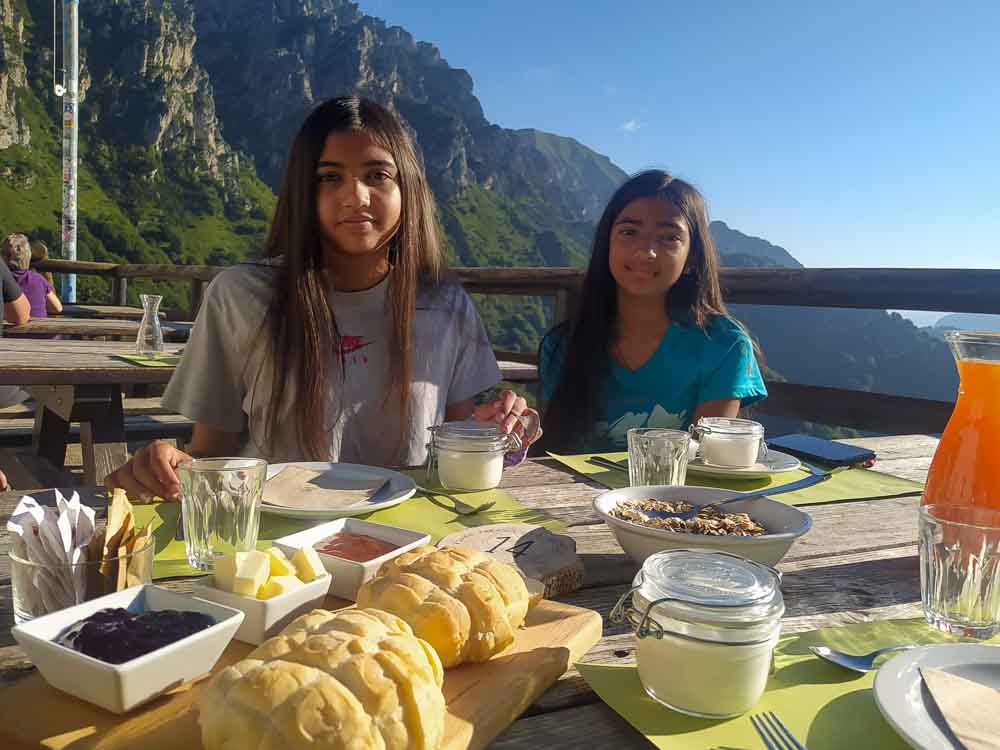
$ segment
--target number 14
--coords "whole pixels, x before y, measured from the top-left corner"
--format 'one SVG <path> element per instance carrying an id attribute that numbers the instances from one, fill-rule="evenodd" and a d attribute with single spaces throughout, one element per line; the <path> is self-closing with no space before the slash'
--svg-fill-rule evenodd
<path id="1" fill-rule="evenodd" d="M 534 544 L 534 540 L 528 540 L 514 545 L 506 550 L 505 551 L 510 552 L 515 559 L 525 554 L 530 547 Z M 491 553 L 496 551 L 512 538 L 509 536 L 501 537 L 498 543 L 487 551 Z"/>

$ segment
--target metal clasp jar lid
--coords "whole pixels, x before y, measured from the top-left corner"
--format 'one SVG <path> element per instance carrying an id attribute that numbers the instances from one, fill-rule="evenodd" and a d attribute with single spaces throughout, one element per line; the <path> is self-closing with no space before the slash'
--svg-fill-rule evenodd
<path id="1" fill-rule="evenodd" d="M 762 642 L 773 636 L 785 609 L 780 588 L 780 575 L 775 569 L 729 553 L 692 549 L 672 549 L 648 557 L 634 579 L 632 588 L 621 597 L 611 613 L 610 620 L 617 623 L 628 621 L 634 628 L 637 638 L 661 638 L 666 634 L 715 643 L 738 645 Z"/>
<path id="2" fill-rule="evenodd" d="M 762 438 L 764 434 L 764 426 L 756 421 L 738 418 L 718 417 L 701 417 L 697 424 L 691 426 L 690 431 L 697 437 L 708 434 L 724 438 Z"/>
<path id="3" fill-rule="evenodd" d="M 447 422 L 428 428 L 432 435 L 432 444 L 440 449 L 458 452 L 503 452 L 515 450 L 513 438 L 517 437 L 503 433 L 497 425 L 466 420 Z M 517 440 L 517 447 L 520 447 L 520 440 Z"/>

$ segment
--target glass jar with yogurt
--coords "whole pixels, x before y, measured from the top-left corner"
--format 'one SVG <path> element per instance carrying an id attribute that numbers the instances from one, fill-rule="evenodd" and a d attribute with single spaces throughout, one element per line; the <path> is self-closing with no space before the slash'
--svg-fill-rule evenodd
<path id="1" fill-rule="evenodd" d="M 504 433 L 497 425 L 470 421 L 447 422 L 430 428 L 432 436 L 428 448 L 427 481 L 448 490 L 467 491 L 487 490 L 497 487 L 501 481 L 506 454 L 521 450 L 522 444 L 517 435 Z M 531 416 L 521 416 L 521 420 L 525 427 L 526 434 L 530 434 L 536 427 Z"/>
<path id="2" fill-rule="evenodd" d="M 657 553 L 647 558 L 634 580 L 632 589 L 619 600 L 609 618 L 614 622 L 630 622 L 636 635 L 636 661 L 639 678 L 646 692 L 661 704 L 687 715 L 715 719 L 730 718 L 747 712 L 762 695 L 771 669 L 773 654 L 780 632 L 780 621 L 785 609 L 777 570 L 727 553 L 698 550 L 673 549 Z"/>
<path id="3" fill-rule="evenodd" d="M 758 422 L 745 419 L 721 417 L 702 417 L 690 430 L 697 444 L 697 454 L 705 464 L 729 468 L 748 468 L 766 459 L 767 449 L 764 439 L 764 427 Z"/>

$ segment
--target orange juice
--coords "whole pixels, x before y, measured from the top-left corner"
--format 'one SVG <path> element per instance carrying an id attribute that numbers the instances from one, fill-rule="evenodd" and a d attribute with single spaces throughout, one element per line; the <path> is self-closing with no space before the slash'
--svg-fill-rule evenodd
<path id="1" fill-rule="evenodd" d="M 956 352 L 960 381 L 958 399 L 933 459 L 923 497 L 923 504 L 950 504 L 977 505 L 1000 509 L 1000 361 L 991 359 L 963 358 Z"/>

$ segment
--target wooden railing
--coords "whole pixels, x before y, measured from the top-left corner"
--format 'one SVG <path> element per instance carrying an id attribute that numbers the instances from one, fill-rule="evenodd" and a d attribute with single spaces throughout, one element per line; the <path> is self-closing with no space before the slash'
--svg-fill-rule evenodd
<path id="1" fill-rule="evenodd" d="M 720 275 L 727 303 L 873 309 L 897 309 L 951 312 L 1000 313 L 1000 270 L 936 269 L 833 269 L 723 268 Z M 757 409 L 761 413 L 859 429 L 901 434 L 941 432 L 950 415 L 953 402 L 918 399 L 867 392 L 780 382 L 768 382 L 769 396 Z M 471 293 L 554 297 L 556 322 L 569 318 L 577 306 L 584 272 L 577 268 L 455 268 L 449 272 Z M 126 304 L 128 279 L 140 278 L 190 283 L 190 320 L 199 308 L 206 284 L 224 268 L 211 266 L 139 265 L 49 260 L 38 263 L 38 270 L 100 276 L 112 280 L 112 304 Z M 534 352 L 502 352 L 503 358 L 534 364 Z"/>

